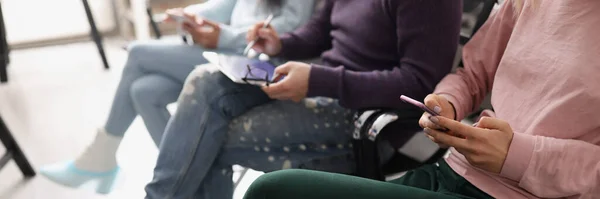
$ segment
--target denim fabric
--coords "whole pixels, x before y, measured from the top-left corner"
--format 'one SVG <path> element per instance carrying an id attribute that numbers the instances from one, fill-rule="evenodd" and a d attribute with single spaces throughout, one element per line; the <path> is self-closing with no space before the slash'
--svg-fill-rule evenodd
<path id="1" fill-rule="evenodd" d="M 350 154 L 351 124 L 352 112 L 340 107 L 335 100 L 323 98 L 306 99 L 301 103 L 270 100 L 259 87 L 234 83 L 220 72 L 207 73 L 204 68 L 198 68 L 188 78 L 178 102 L 178 110 L 169 122 L 160 146 L 160 151 L 152 182 L 147 185 L 146 190 L 148 199 L 182 198 L 231 199 L 233 192 L 232 172 L 231 165 L 236 164 L 262 171 L 270 171 L 301 167 L 307 162 L 334 157 L 345 157 Z M 347 158 L 338 158 L 331 161 L 316 164 L 317 169 L 330 171 L 349 172 L 354 168 Z"/>
<path id="2" fill-rule="evenodd" d="M 198 65 L 207 63 L 207 61 L 202 55 L 204 49 L 198 46 L 193 46 L 176 43 L 167 43 L 163 41 L 149 41 L 135 43 L 129 46 L 129 55 L 120 80 L 113 102 L 108 119 L 104 127 L 107 132 L 113 135 L 122 137 L 138 114 L 142 117 L 147 128 L 152 138 L 157 145 L 159 143 L 170 115 L 166 108 L 167 105 L 176 101 L 183 86 L 185 79 L 193 70 Z"/>

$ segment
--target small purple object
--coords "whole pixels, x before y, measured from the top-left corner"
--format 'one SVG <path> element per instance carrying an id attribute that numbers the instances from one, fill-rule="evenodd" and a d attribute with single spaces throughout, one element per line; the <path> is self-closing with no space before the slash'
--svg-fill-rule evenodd
<path id="1" fill-rule="evenodd" d="M 408 97 L 404 95 L 401 95 L 400 99 L 405 102 L 416 106 L 423 110 L 424 111 L 434 116 L 440 116 L 439 114 L 434 111 L 430 109 L 422 103 L 418 101 Z"/>

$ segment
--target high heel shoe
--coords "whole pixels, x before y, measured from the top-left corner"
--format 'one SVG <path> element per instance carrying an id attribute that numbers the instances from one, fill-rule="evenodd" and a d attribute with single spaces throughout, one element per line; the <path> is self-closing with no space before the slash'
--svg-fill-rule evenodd
<path id="1" fill-rule="evenodd" d="M 98 181 L 96 192 L 100 194 L 107 194 L 111 192 L 114 186 L 115 181 L 120 169 L 118 166 L 113 169 L 109 171 L 103 172 L 92 172 L 79 169 L 75 167 L 73 161 L 68 161 L 70 162 L 61 163 L 45 166 L 40 169 L 40 173 L 45 176 L 49 179 L 57 183 L 70 187 L 76 188 L 82 185 L 87 182 L 94 180 Z"/>

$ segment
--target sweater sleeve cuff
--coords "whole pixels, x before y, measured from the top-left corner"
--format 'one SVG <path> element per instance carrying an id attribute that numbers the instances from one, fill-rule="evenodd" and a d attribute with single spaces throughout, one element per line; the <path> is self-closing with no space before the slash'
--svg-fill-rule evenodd
<path id="1" fill-rule="evenodd" d="M 533 153 L 535 142 L 535 137 L 531 135 L 527 135 L 522 133 L 514 133 L 509 149 L 500 174 L 502 176 L 518 182 L 519 182 L 528 167 Z"/>
<path id="2" fill-rule="evenodd" d="M 233 28 L 227 25 L 222 24 L 219 26 L 220 30 L 217 46 L 218 49 L 234 49 L 237 47 L 235 43 L 236 41 L 236 37 L 238 36 Z"/>
<path id="3" fill-rule="evenodd" d="M 288 33 L 287 33 L 280 36 L 281 45 L 282 45 L 280 53 L 276 56 L 286 58 L 291 53 L 292 49 L 290 46 L 293 46 L 293 40 L 292 36 Z"/>
<path id="4" fill-rule="evenodd" d="M 335 68 L 313 64 L 311 68 L 309 80 L 307 97 L 313 97 L 320 96 L 334 98 L 338 99 L 338 89 L 341 77 L 342 67 Z"/>

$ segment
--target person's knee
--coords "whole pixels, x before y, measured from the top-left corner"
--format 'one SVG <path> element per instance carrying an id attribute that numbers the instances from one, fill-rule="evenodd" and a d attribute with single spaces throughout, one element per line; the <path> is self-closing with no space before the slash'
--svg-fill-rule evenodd
<path id="1" fill-rule="evenodd" d="M 156 103 L 161 95 L 161 92 L 156 87 L 161 86 L 148 81 L 138 81 L 140 80 L 133 82 L 130 88 L 130 92 L 131 98 L 134 102 L 136 104 L 147 104 Z"/>
<path id="2" fill-rule="evenodd" d="M 184 96 L 191 96 L 195 95 L 209 97 L 206 92 L 210 92 L 219 86 L 213 81 L 213 77 L 215 72 L 210 69 L 206 67 L 200 66 L 193 70 L 188 76 L 185 81 L 181 95 Z"/>
<path id="3" fill-rule="evenodd" d="M 197 66 L 191 73 L 190 73 L 186 79 L 186 83 L 193 83 L 202 79 L 207 76 L 211 76 L 211 74 L 218 73 L 219 71 L 218 67 L 217 67 L 213 64 L 205 64 Z"/>
<path id="4" fill-rule="evenodd" d="M 210 71 L 206 70 L 204 67 L 200 66 L 200 67 L 195 68 L 188 76 L 186 79 L 186 84 L 194 84 L 198 81 L 201 81 L 202 78 L 209 74 Z"/>
<path id="5" fill-rule="evenodd" d="M 123 70 L 123 75 L 130 73 L 137 70 L 136 68 L 140 67 L 144 64 L 150 63 L 152 58 L 157 56 L 155 48 L 152 44 L 144 42 L 134 42 L 128 45 L 128 60 Z"/>
<path id="6" fill-rule="evenodd" d="M 271 194 L 276 194 L 291 183 L 303 176 L 306 171 L 302 170 L 292 169 L 283 170 L 267 173 L 261 176 L 253 182 L 247 191 L 244 197 L 246 199 L 264 198 L 268 198 L 267 196 Z"/>
<path id="7" fill-rule="evenodd" d="M 128 45 L 127 49 L 129 58 L 139 58 L 147 56 L 151 51 L 152 47 L 149 43 L 136 41 Z"/>

